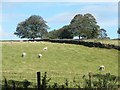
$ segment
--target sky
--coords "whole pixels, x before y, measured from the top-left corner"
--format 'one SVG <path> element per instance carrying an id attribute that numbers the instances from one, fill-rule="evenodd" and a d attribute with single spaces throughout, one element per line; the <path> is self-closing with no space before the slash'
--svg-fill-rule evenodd
<path id="1" fill-rule="evenodd" d="M 111 39 L 116 38 L 118 38 L 117 29 L 118 31 L 118 2 L 14 2 L 7 0 L 9 1 L 4 0 L 6 1 L 2 2 L 2 8 L 0 4 L 0 9 L 2 9 L 0 13 L 0 40 L 14 40 L 21 39 L 19 38 L 13 34 L 16 30 L 17 24 L 23 21 L 28 18 L 32 15 L 38 15 L 42 17 L 47 23 L 47 25 L 51 28 L 47 31 L 55 30 L 53 29 L 58 29 L 64 26 L 64 25 L 68 25 L 73 17 L 77 14 L 82 14 L 91 13 L 96 19 L 98 25 L 106 30 L 108 35 Z"/>

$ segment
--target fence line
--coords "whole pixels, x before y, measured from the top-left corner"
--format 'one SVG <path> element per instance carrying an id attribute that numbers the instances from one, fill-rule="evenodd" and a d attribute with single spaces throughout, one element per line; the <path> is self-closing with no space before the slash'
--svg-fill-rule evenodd
<path id="1" fill-rule="evenodd" d="M 116 83 L 116 81 L 117 77 L 113 75 L 110 75 L 110 73 L 106 73 L 105 75 L 99 74 L 92 75 L 90 72 L 88 75 L 88 79 L 85 79 L 86 84 L 88 89 L 84 88 L 86 89 L 82 88 L 78 90 L 94 90 L 94 88 L 92 86 L 93 81 L 92 83 L 92 77 L 95 76 L 96 78 L 96 76 L 98 77 L 99 76 L 98 80 L 99 79 L 101 78 L 101 80 L 97 82 L 99 83 L 97 84 L 101 83 L 99 88 L 99 85 L 96 89 L 95 87 L 95 90 L 118 90 L 118 89 L 114 89 L 113 86 L 108 87 L 109 85 L 107 87 L 106 79 L 107 80 L 111 79 L 110 80 L 110 81 L 112 80 L 113 80 L 112 84 L 115 80 Z M 37 72 L 36 74 L 36 78 L 37 84 L 36 82 L 37 88 L 33 90 L 47 90 L 45 89 L 49 90 L 49 86 L 48 83 L 50 79 L 48 79 L 47 74 L 47 72 L 44 73 L 44 75 L 41 75 L 41 72 Z M 31 82 L 27 81 L 29 80 L 25 80 L 22 82 L 17 81 L 19 82 L 20 83 L 22 83 L 23 87 L 23 89 L 16 89 L 19 87 L 15 86 L 18 84 L 16 83 L 18 82 L 13 80 L 11 80 L 11 87 L 9 88 L 9 84 L 8 86 L 9 83 L 5 77 L 4 84 L 4 86 L 2 90 L 23 90 L 27 90 L 27 89 Z M 58 87 L 62 89 L 56 89 L 59 90 L 64 90 L 64 88 L 68 88 L 68 84 L 71 84 L 67 82 L 69 81 L 67 80 L 64 82 L 65 83 L 59 86 L 58 85 L 55 81 L 54 85 L 52 87 L 58 88 Z M 73 82 L 70 83 L 77 85 L 76 82 L 76 80 L 75 82 L 73 78 Z M 115 82 L 114 88 L 115 87 L 116 88 L 118 87 L 116 84 Z M 79 88 L 81 87 L 79 86 L 78 86 Z M 104 76 L 104 78 L 102 77 Z M 105 78 L 105 82 L 104 80 Z M 108 83 L 109 81 L 107 81 Z M 103 78 L 103 81 L 102 79 Z M 13 88 L 11 89 L 10 88 Z"/>

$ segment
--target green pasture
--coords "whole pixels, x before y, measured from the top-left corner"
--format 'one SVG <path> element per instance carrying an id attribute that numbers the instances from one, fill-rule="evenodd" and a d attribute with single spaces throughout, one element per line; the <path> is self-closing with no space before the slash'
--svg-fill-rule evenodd
<path id="1" fill-rule="evenodd" d="M 90 72 L 96 73 L 100 73 L 100 71 L 98 69 L 100 65 L 104 65 L 105 66 L 105 70 L 101 73 L 106 73 L 108 72 L 114 75 L 118 75 L 118 50 L 112 49 L 107 49 L 91 47 L 87 47 L 80 45 L 56 43 L 44 42 L 31 43 L 29 42 L 3 42 L 2 45 L 2 74 L 3 80 L 5 76 L 7 79 L 8 80 L 16 80 L 21 81 L 25 79 L 26 79 L 34 83 L 36 83 L 36 72 L 40 71 L 41 73 L 47 72 L 48 77 L 51 78 L 51 83 L 55 82 L 60 83 L 62 83 L 66 80 L 64 79 L 73 80 L 74 77 L 80 80 L 83 80 L 80 78 L 84 75 L 86 75 Z M 26 57 L 22 58 L 21 56 L 22 52 L 26 52 Z M 43 55 L 41 59 L 39 57 L 38 59 L 38 54 L 40 53 Z M 49 48 L 45 51 L 43 51 L 44 46 Z"/>

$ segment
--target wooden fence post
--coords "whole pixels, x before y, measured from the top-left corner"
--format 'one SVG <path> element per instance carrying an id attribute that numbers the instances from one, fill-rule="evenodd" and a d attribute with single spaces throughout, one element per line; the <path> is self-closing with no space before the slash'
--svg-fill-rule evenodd
<path id="1" fill-rule="evenodd" d="M 37 72 L 37 84 L 38 90 L 40 90 L 41 84 L 41 73 L 39 72 Z"/>
<path id="2" fill-rule="evenodd" d="M 4 82 L 5 84 L 5 90 L 8 90 L 8 83 L 6 77 Z"/>
<path id="3" fill-rule="evenodd" d="M 12 79 L 13 90 L 15 90 L 16 86 L 15 88 L 15 83 Z"/>

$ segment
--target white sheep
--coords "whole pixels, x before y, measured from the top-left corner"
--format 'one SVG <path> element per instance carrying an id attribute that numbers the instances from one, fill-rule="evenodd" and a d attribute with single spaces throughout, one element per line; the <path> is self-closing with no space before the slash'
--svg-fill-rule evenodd
<path id="1" fill-rule="evenodd" d="M 43 50 L 47 50 L 49 48 L 46 47 L 44 48 L 43 49 Z"/>
<path id="2" fill-rule="evenodd" d="M 33 41 L 33 43 L 36 43 L 38 41 Z"/>
<path id="3" fill-rule="evenodd" d="M 22 54 L 22 57 L 25 57 L 26 55 L 26 53 L 24 51 Z"/>
<path id="4" fill-rule="evenodd" d="M 28 43 L 31 43 L 31 41 L 28 41 Z"/>
<path id="5" fill-rule="evenodd" d="M 42 54 L 38 54 L 38 58 L 41 58 L 42 56 Z"/>
<path id="6" fill-rule="evenodd" d="M 103 65 L 102 64 L 99 68 L 99 70 L 103 71 L 104 69 L 105 71 L 105 66 Z"/>

